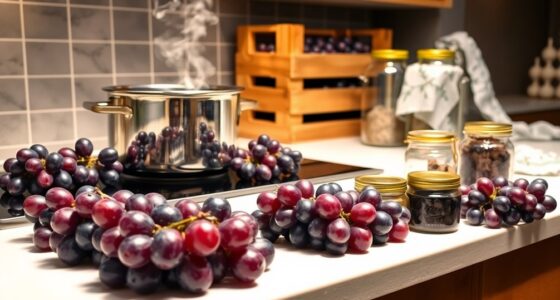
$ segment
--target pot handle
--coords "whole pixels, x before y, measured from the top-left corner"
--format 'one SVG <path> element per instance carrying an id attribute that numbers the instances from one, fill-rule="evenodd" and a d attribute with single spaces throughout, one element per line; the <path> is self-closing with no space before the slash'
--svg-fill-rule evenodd
<path id="1" fill-rule="evenodd" d="M 240 111 L 253 110 L 257 108 L 258 106 L 258 102 L 255 100 L 243 98 L 241 98 L 240 101 L 239 107 Z"/>
<path id="2" fill-rule="evenodd" d="M 84 108 L 92 111 L 97 113 L 112 114 L 119 114 L 123 115 L 127 118 L 131 118 L 133 114 L 131 108 L 127 106 L 112 105 L 108 102 L 84 102 L 83 105 Z"/>

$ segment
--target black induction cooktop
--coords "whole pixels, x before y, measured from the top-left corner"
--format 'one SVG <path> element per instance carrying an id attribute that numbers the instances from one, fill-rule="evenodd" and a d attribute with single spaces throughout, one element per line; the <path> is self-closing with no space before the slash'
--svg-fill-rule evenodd
<path id="1" fill-rule="evenodd" d="M 242 180 L 233 172 L 226 169 L 218 171 L 193 173 L 185 174 L 181 176 L 166 176 L 162 174 L 144 174 L 140 173 L 130 174 L 121 174 L 121 186 L 114 190 L 127 189 L 137 193 L 157 192 L 162 194 L 168 199 L 173 202 L 186 197 L 195 201 L 203 201 L 212 195 L 226 198 L 262 192 L 274 189 L 271 185 L 294 181 L 301 179 L 309 179 L 315 183 L 330 182 L 354 177 L 365 174 L 378 174 L 382 171 L 378 169 L 370 169 L 340 164 L 311 160 L 303 160 L 298 175 L 286 178 L 278 179 L 267 182 L 250 182 Z M 24 197 L 13 197 L 1 190 L 0 195 L 0 228 L 25 223 L 26 219 L 23 215 L 22 203 Z M 112 190 L 105 190 L 109 195 Z"/>

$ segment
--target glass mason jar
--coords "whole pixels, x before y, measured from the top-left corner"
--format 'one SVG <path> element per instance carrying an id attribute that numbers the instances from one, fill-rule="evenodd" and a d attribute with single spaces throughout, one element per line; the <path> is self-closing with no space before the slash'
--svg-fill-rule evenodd
<path id="1" fill-rule="evenodd" d="M 461 142 L 459 148 L 459 173 L 461 176 L 461 184 L 469 185 L 475 182 L 479 177 L 486 177 L 492 179 L 496 177 L 501 176 L 508 178 L 513 175 L 514 155 L 514 147 L 510 139 L 512 132 L 512 124 L 498 123 L 486 121 L 480 121 L 478 122 L 469 122 L 465 124 L 464 131 L 465 136 Z"/>
<path id="2" fill-rule="evenodd" d="M 406 64 L 408 57 L 408 51 L 404 50 L 385 49 L 381 50 L 374 50 L 372 53 L 372 61 L 361 78 L 364 84 L 361 101 L 361 141 L 365 144 L 377 146 L 399 146 L 403 145 L 405 135 L 408 130 L 409 125 L 408 121 L 399 119 L 395 114 L 397 100 L 402 86 Z"/>
<path id="3" fill-rule="evenodd" d="M 454 121 L 456 130 L 455 135 L 461 136 L 461 129 L 463 128 L 468 112 L 468 98 L 469 96 L 467 92 L 470 86 L 470 82 L 465 74 L 459 82 L 457 88 L 459 92 L 459 102 L 452 110 L 449 114 Z M 447 49 L 421 49 L 417 51 L 418 64 L 436 66 L 442 65 L 455 65 L 455 51 Z M 412 117 L 411 126 L 411 130 L 432 129 L 429 125 L 418 119 Z"/>
<path id="4" fill-rule="evenodd" d="M 458 189 L 460 185 L 460 175 L 451 173 L 438 171 L 416 171 L 408 174 L 408 182 L 409 186 L 407 193 L 410 203 L 411 220 L 409 224 L 410 228 L 417 231 L 426 232 L 442 233 L 453 232 L 457 230 L 460 219 L 461 199 L 460 193 Z"/>
<path id="5" fill-rule="evenodd" d="M 393 176 L 373 175 L 363 175 L 355 178 L 355 190 L 360 192 L 367 186 L 371 186 L 375 188 L 381 195 L 382 201 L 394 201 L 399 203 L 403 206 L 408 207 L 409 205 L 408 197 L 406 195 L 407 185 L 407 181 L 403 178 Z"/>
<path id="6" fill-rule="evenodd" d="M 419 171 L 440 171 L 456 173 L 457 165 L 457 153 L 455 136 L 452 132 L 433 130 L 417 130 L 408 132 L 406 143 L 409 143 L 405 152 L 405 158 L 406 172 Z"/>

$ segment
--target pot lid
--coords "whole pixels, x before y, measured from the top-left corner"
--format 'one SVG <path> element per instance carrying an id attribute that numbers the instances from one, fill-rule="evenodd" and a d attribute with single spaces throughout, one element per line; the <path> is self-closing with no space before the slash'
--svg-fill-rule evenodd
<path id="1" fill-rule="evenodd" d="M 190 89 L 183 85 L 177 84 L 148 84 L 146 85 L 119 85 L 103 87 L 103 90 L 113 94 L 125 95 L 129 94 L 136 95 L 154 95 L 177 96 L 202 97 L 221 95 L 229 93 L 239 93 L 243 88 L 232 86 L 211 86 L 199 89 Z"/>

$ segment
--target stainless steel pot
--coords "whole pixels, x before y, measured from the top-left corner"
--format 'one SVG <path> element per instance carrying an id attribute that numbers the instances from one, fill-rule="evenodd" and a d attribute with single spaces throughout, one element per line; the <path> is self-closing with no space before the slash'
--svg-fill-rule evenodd
<path id="1" fill-rule="evenodd" d="M 151 85 L 127 86 L 111 86 L 103 88 L 109 94 L 107 102 L 85 102 L 84 107 L 96 113 L 110 114 L 109 143 L 117 149 L 127 170 L 146 172 L 163 172 L 180 173 L 222 168 L 224 164 L 223 156 L 228 145 L 232 145 L 236 139 L 236 128 L 241 110 L 254 108 L 257 104 L 253 101 L 240 99 L 240 89 L 235 87 L 215 87 L 197 90 L 190 90 L 181 85 L 155 84 Z"/>

